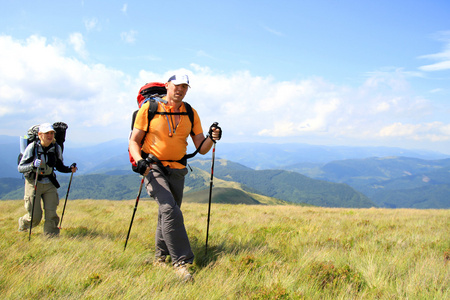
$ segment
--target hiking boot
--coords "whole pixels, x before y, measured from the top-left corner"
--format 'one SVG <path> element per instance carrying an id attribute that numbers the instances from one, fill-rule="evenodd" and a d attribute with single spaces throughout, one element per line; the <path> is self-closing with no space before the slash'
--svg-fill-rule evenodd
<path id="1" fill-rule="evenodd" d="M 23 226 L 22 217 L 20 217 L 18 221 L 19 226 L 18 229 L 19 232 L 27 232 L 28 230 L 27 228 L 21 227 Z"/>
<path id="2" fill-rule="evenodd" d="M 59 237 L 59 233 L 52 233 L 44 232 L 44 237 L 45 237 L 49 239 L 57 238 Z"/>
<path id="3" fill-rule="evenodd" d="M 183 282 L 193 282 L 194 280 L 193 276 L 192 275 L 189 271 L 185 262 L 180 262 L 182 263 L 178 263 L 174 264 L 174 269 L 177 275 L 181 278 Z"/>
<path id="4" fill-rule="evenodd" d="M 153 265 L 157 267 L 166 267 L 167 265 L 166 260 L 166 256 L 159 256 L 161 257 L 156 257 L 154 261 L 153 260 Z"/>
<path id="5" fill-rule="evenodd" d="M 153 264 L 153 266 L 155 266 L 162 267 L 167 265 L 166 262 L 166 256 L 161 256 L 159 257 L 154 258 L 152 257 L 147 258 L 144 260 L 144 264 Z"/>

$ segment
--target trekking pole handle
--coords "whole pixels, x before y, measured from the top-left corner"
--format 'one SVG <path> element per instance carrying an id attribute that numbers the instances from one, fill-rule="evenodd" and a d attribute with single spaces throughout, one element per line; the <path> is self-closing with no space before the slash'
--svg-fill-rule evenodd
<path id="1" fill-rule="evenodd" d="M 217 142 L 213 139 L 212 134 L 213 134 L 212 129 L 213 127 L 217 129 L 218 127 L 218 122 L 215 122 L 210 126 L 207 138 L 209 137 L 213 142 L 214 144 Z"/>

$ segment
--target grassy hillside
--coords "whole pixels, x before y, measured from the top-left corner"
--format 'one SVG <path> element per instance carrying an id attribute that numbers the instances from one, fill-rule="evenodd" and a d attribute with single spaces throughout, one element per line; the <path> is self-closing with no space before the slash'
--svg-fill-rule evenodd
<path id="1" fill-rule="evenodd" d="M 232 162 L 222 159 L 217 159 L 214 174 L 219 179 L 239 182 L 244 190 L 251 192 L 256 193 L 294 203 L 304 203 L 317 206 L 332 207 L 346 207 L 365 208 L 376 206 L 369 198 L 353 189 L 348 185 L 319 180 L 312 179 L 295 172 L 280 170 L 254 170 Z M 210 165 L 207 161 L 195 160 L 189 164 L 205 171 L 209 171 Z"/>
<path id="2" fill-rule="evenodd" d="M 450 210 L 376 209 L 349 209 L 290 206 L 234 205 L 212 203 L 208 255 L 205 255 L 205 241 L 207 204 L 186 203 L 182 206 L 187 229 L 196 258 L 193 267 L 195 283 L 184 284 L 179 281 L 170 267 L 157 267 L 143 263 L 146 257 L 153 257 L 153 237 L 156 225 L 157 205 L 152 201 L 140 201 L 126 252 L 123 248 L 135 201 L 78 200 L 68 202 L 60 237 L 55 239 L 45 239 L 42 234 L 42 224 L 35 228 L 30 242 L 26 233 L 17 233 L 17 218 L 24 213 L 23 201 L 0 201 L 0 293 L 3 299 L 450 299 L 450 243 L 448 232 L 450 225 Z"/>
<path id="3" fill-rule="evenodd" d="M 367 196 L 378 206 L 392 208 L 398 207 L 417 208 L 450 208 L 449 192 L 450 182 L 450 159 L 428 160 L 406 157 L 371 157 L 371 158 L 334 161 L 321 166 L 292 165 L 289 169 L 317 179 L 322 179 L 334 182 L 345 183 Z"/>
<path id="4" fill-rule="evenodd" d="M 279 170 L 265 170 L 263 171 L 253 171 L 227 172 L 226 176 L 231 180 L 240 182 L 261 194 L 296 203 L 305 203 L 318 206 L 329 207 L 371 207 L 376 205 L 362 194 L 357 192 L 348 185 L 328 182 L 312 179 L 298 173 Z"/>
<path id="5" fill-rule="evenodd" d="M 214 203 L 231 204 L 240 204 L 255 205 L 259 204 L 270 205 L 293 205 L 291 203 L 274 198 L 269 197 L 257 194 L 246 192 L 240 189 L 220 187 L 213 187 L 212 194 L 211 198 Z M 185 194 L 183 200 L 184 202 L 209 203 L 209 189 L 199 191 Z"/>
<path id="6" fill-rule="evenodd" d="M 450 206 L 450 185 L 446 184 L 445 185 L 441 184 L 436 186 L 429 186 L 413 189 L 396 190 L 386 191 L 381 190 L 372 197 L 384 207 L 394 208 L 407 206 L 418 209 L 431 209 L 429 208 L 448 209 Z"/>
<path id="7" fill-rule="evenodd" d="M 315 180 L 294 172 L 268 170 L 264 171 L 256 171 L 228 161 L 218 160 L 217 174 L 214 179 L 214 188 L 229 188 L 228 192 L 233 194 L 221 199 L 227 199 L 232 203 L 258 204 L 259 200 L 248 202 L 250 198 L 255 198 L 256 193 L 263 199 L 262 203 L 280 204 L 279 200 L 272 200 L 268 198 L 275 198 L 298 204 L 307 204 L 319 206 L 350 207 L 370 207 L 375 205 L 370 200 L 347 185 Z M 76 174 L 73 178 L 70 194 L 70 199 L 100 199 L 121 200 L 135 198 L 138 191 L 140 180 L 139 174 L 134 173 L 126 175 L 109 175 L 103 174 L 81 175 Z M 210 170 L 206 171 L 197 167 L 193 164 L 191 172 L 186 176 L 185 187 L 185 195 L 194 192 L 209 190 L 210 182 Z M 15 184 L 6 179 L 0 178 L 0 199 L 23 199 L 23 179 L 12 179 Z M 60 196 L 65 197 L 70 176 L 57 175 L 61 185 Z M 210 168 L 210 162 L 204 162 L 196 164 L 205 169 Z"/>

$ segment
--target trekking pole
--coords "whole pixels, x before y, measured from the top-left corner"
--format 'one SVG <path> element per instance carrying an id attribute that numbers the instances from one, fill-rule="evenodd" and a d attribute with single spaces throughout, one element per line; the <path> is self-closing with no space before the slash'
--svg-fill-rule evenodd
<path id="1" fill-rule="evenodd" d="M 127 243 L 128 241 L 132 226 L 135 215 L 139 201 L 143 185 L 145 176 L 142 176 L 141 182 L 140 185 L 138 194 L 136 200 L 132 216 L 129 228 L 126 239 L 124 247 L 124 252 L 126 249 Z"/>
<path id="2" fill-rule="evenodd" d="M 68 197 L 70 189 L 73 176 L 73 171 L 71 174 L 69 183 L 68 188 L 65 199 L 65 203 L 64 204 L 61 218 L 59 226 L 59 229 L 61 229 L 63 219 L 65 210 Z M 71 166 L 71 168 L 74 167 L 76 168 L 76 163 L 73 163 Z"/>
<path id="3" fill-rule="evenodd" d="M 214 172 L 215 152 L 215 146 L 216 144 L 214 140 L 212 155 L 211 175 L 210 182 L 209 201 L 208 209 L 207 226 L 206 240 L 205 247 L 205 256 L 207 255 L 208 245 L 209 228 L 210 220 L 210 214 L 211 206 L 212 194 L 213 180 Z M 212 125 L 216 124 L 217 126 L 217 123 L 215 123 Z"/>
<path id="4" fill-rule="evenodd" d="M 28 239 L 30 242 L 31 238 L 32 226 L 33 224 L 34 210 L 36 198 L 37 190 L 37 185 L 39 173 L 39 168 L 36 169 L 36 174 L 34 184 L 34 193 L 32 205 L 31 221 L 30 222 L 29 235 Z"/>

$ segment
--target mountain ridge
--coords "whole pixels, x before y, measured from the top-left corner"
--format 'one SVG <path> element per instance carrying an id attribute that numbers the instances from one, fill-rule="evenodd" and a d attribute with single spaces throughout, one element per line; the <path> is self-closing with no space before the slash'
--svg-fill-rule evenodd
<path id="1" fill-rule="evenodd" d="M 233 203 L 250 204 L 283 204 L 287 203 L 305 205 L 305 204 L 338 207 L 371 207 L 375 205 L 367 198 L 346 185 L 333 183 L 311 179 L 297 173 L 279 170 L 277 176 L 273 176 L 272 171 L 263 171 L 247 170 L 244 175 L 255 179 L 255 181 L 239 182 L 226 177 L 231 174 L 236 177 L 239 168 L 239 164 L 234 164 L 224 160 L 218 160 L 216 170 L 223 174 L 229 174 L 225 176 L 215 176 L 214 181 L 215 192 L 221 191 L 221 198 Z M 133 199 L 137 194 L 140 178 L 138 174 L 121 175 L 90 174 L 74 176 L 70 192 L 70 199 L 98 199 L 121 200 Z M 210 182 L 209 173 L 192 165 L 192 171 L 186 176 L 185 187 L 186 200 L 192 198 L 189 194 L 208 190 Z M 6 200 L 19 199 L 23 198 L 23 185 L 20 179 L 10 179 L 0 178 L 0 199 Z M 61 186 L 59 193 L 65 193 L 68 184 L 69 176 L 57 176 Z M 286 181 L 280 189 L 277 181 L 281 176 L 288 177 L 295 175 L 295 180 Z M 300 193 L 297 185 L 310 185 L 313 181 L 317 191 L 303 189 Z M 318 195 L 328 201 L 317 202 Z M 348 204 L 347 200 L 357 200 Z M 5 181 L 13 181 L 13 183 L 6 184 Z M 263 189 L 269 186 L 271 190 Z M 341 193 L 344 189 L 347 194 Z M 225 169 L 227 165 L 232 167 Z M 147 194 L 143 191 L 143 197 Z"/>
<path id="2" fill-rule="evenodd" d="M 399 148 L 371 147 L 366 148 L 356 147 L 330 147 L 299 144 L 258 144 L 252 143 L 234 144 L 218 143 L 216 151 L 216 162 L 229 170 L 223 174 L 220 169 L 215 171 L 215 181 L 223 180 L 227 188 L 241 189 L 248 193 L 264 194 L 268 196 L 290 201 L 294 193 L 295 201 L 303 202 L 302 195 L 309 186 L 305 185 L 300 189 L 293 184 L 283 188 L 285 181 L 290 181 L 289 177 L 293 177 L 300 181 L 309 182 L 307 178 L 302 178 L 298 173 L 311 179 L 348 185 L 360 194 L 359 199 L 368 198 L 372 206 L 390 207 L 450 208 L 450 201 L 446 195 L 450 181 L 450 157 L 444 154 L 426 151 L 413 152 Z M 108 175 L 113 182 L 121 175 L 126 182 L 125 177 L 132 174 L 127 151 L 127 140 L 121 139 L 98 144 L 93 147 L 75 147 L 66 141 L 64 154 L 65 164 L 77 162 L 79 170 L 75 176 L 95 175 Z M 21 174 L 17 172 L 17 158 L 19 150 L 18 137 L 6 137 L 1 141 L 0 156 L 1 178 L 21 178 Z M 199 168 L 207 172 L 197 184 L 205 185 L 205 180 L 209 183 L 209 175 L 211 164 L 210 156 L 197 155 L 195 159 L 189 161 L 189 165 Z M 309 204 L 337 206 L 341 205 L 331 198 L 325 198 L 318 192 L 313 195 L 309 190 Z M 250 178 L 277 177 L 275 170 L 290 171 L 298 174 L 283 173 L 276 186 L 265 179 L 261 188 L 256 182 L 249 183 Z M 136 197 L 131 188 L 118 197 Z M 417 154 L 426 158 L 397 156 L 396 153 Z M 193 192 L 196 187 L 186 186 L 185 193 Z M 384 157 L 373 156 L 364 157 L 367 154 L 378 154 L 388 154 Z M 18 186 L 10 182 L 2 181 L 2 185 Z M 358 158 L 334 159 L 338 157 L 362 157 Z M 19 199 L 23 196 L 19 193 L 12 195 Z M 99 195 L 109 195 L 112 193 L 100 192 Z M 227 159 L 223 157 L 234 157 L 237 161 Z M 63 179 L 67 175 L 62 174 L 57 177 Z M 267 171 L 264 176 L 257 171 Z M 342 185 L 339 192 L 345 193 Z M 102 183 L 101 176 L 96 179 Z M 321 155 L 328 152 L 329 156 Z M 267 191 L 270 186 L 273 191 Z M 300 148 L 302 152 L 295 152 Z M 288 192 L 282 190 L 292 189 Z M 351 201 L 347 198 L 344 202 Z M 239 175 L 241 173 L 248 177 Z"/>

